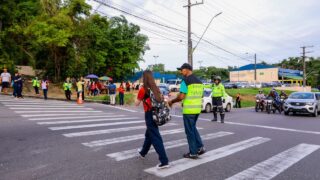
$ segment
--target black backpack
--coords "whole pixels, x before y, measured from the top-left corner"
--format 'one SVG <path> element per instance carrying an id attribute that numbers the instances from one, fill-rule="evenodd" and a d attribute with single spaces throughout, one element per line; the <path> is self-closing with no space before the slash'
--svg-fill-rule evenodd
<path id="1" fill-rule="evenodd" d="M 169 121 L 171 120 L 170 110 L 166 104 L 164 100 L 163 100 L 160 102 L 157 101 L 155 97 L 153 92 L 152 92 L 150 88 L 147 93 L 145 93 L 144 101 L 143 101 L 150 109 L 150 106 L 147 102 L 146 104 L 146 99 L 150 98 L 151 102 L 151 108 L 153 116 L 153 121 L 159 126 L 161 126 L 165 124 Z"/>

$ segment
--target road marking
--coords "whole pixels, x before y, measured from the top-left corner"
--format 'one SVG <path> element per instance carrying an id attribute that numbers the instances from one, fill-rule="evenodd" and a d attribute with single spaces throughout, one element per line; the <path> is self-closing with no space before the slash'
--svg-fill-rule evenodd
<path id="1" fill-rule="evenodd" d="M 77 123 L 92 122 L 109 121 L 117 121 L 134 120 L 138 120 L 141 118 L 130 117 L 126 117 L 128 118 L 113 118 L 97 119 L 81 120 L 65 121 L 61 121 L 45 122 L 39 122 L 36 124 L 43 125 L 47 125 L 62 124 Z"/>
<path id="2" fill-rule="evenodd" d="M 71 113 L 71 114 L 69 113 L 67 114 L 41 114 L 21 115 L 23 117 L 50 117 L 55 116 L 53 117 L 60 116 L 77 116 L 81 117 L 86 116 L 92 117 L 88 115 L 92 115 L 92 113 L 79 113 L 75 114 Z M 93 115 L 110 115 L 114 113 L 112 113 L 96 113 Z"/>
<path id="3" fill-rule="evenodd" d="M 225 122 L 225 124 L 235 125 L 251 127 L 263 128 L 264 129 L 269 129 L 283 131 L 294 132 L 307 134 L 311 134 L 320 135 L 320 132 L 318 131 L 313 131 L 303 130 L 295 129 L 285 128 L 270 126 L 261 125 L 251 124 L 242 123 L 232 122 Z M 199 120 L 203 120 L 211 122 L 211 120 L 203 118 L 199 118 Z M 183 117 L 181 116 L 174 116 L 176 117 Z M 171 115 L 173 116 L 175 115 Z"/>
<path id="4" fill-rule="evenodd" d="M 130 149 L 132 150 L 127 150 L 125 151 L 108 154 L 107 155 L 108 157 L 113 158 L 117 161 L 120 161 L 136 157 L 137 155 L 137 149 Z M 177 140 L 166 142 L 164 143 L 165 149 L 170 149 L 183 146 L 188 144 L 187 140 L 185 139 L 179 139 L 181 140 Z M 201 136 L 202 140 L 210 140 L 229 135 L 230 135 L 234 134 L 230 132 L 218 132 L 216 133 L 208 134 Z M 155 151 L 153 147 L 151 150 L 149 150 L 148 154 L 156 152 Z"/>
<path id="5" fill-rule="evenodd" d="M 87 118 L 88 119 L 97 118 L 101 117 L 99 118 L 115 117 L 115 118 L 119 117 L 123 117 L 126 115 L 115 115 L 112 113 L 108 114 L 110 115 L 98 115 L 86 116 L 80 115 L 82 116 L 70 117 L 56 117 L 40 118 L 31 118 L 28 120 L 32 121 L 36 121 L 53 120 L 59 120 L 76 119 L 83 119 Z"/>
<path id="6" fill-rule="evenodd" d="M 166 177 L 186 170 L 206 163 L 219 159 L 223 158 L 241 151 L 261 144 L 266 142 L 270 140 L 269 138 L 256 137 L 250 139 L 229 145 L 210 151 L 204 154 L 198 159 L 197 160 L 187 159 L 186 158 L 177 160 L 170 163 L 171 167 L 167 169 L 158 170 L 157 167 L 153 167 L 148 169 L 145 169 L 145 172 L 156 175 L 156 176 L 161 177 Z"/>
<path id="7" fill-rule="evenodd" d="M 269 180 L 275 177 L 290 167 L 315 151 L 319 149 L 320 146 L 316 145 L 305 144 L 301 144 L 299 145 L 294 147 L 276 155 L 260 163 L 259 163 L 252 167 L 233 176 L 225 180 L 245 180 L 250 179 Z"/>
<path id="8" fill-rule="evenodd" d="M 90 111 L 91 110 L 87 111 L 89 110 L 77 111 L 48 111 L 45 110 L 41 111 L 15 111 L 15 112 L 20 114 L 27 113 L 69 113 L 67 112 L 74 113 L 88 112 L 95 113 L 100 113 L 103 111 L 92 111 L 94 110 Z"/>
<path id="9" fill-rule="evenodd" d="M 16 107 L 11 107 L 8 109 L 17 110 L 93 110 L 92 108 L 88 108 L 74 107 L 63 107 L 65 108 L 57 107 L 57 108 L 55 107 L 51 108 L 53 107 L 48 107 L 36 108 L 32 108 L 26 107 L 28 108 L 22 107 L 14 108 Z"/>
<path id="10" fill-rule="evenodd" d="M 93 124 L 83 125 L 67 126 L 53 127 L 49 127 L 49 129 L 54 131 L 58 130 L 62 130 L 77 129 L 83 128 L 100 127 L 113 126 L 117 125 L 132 124 L 142 123 L 146 121 L 130 121 L 128 122 L 119 122 L 109 123 Z"/>
<path id="11" fill-rule="evenodd" d="M 3 106 L 12 107 L 18 107 L 16 108 L 21 107 L 32 107 L 36 108 L 40 107 L 38 108 L 42 108 L 45 106 L 41 105 L 33 105 L 27 104 L 29 105 L 5 105 Z M 56 107 L 73 107 L 84 108 L 84 106 L 70 105 L 66 105 L 62 104 L 60 105 L 46 105 L 46 107 L 51 107 L 49 108 Z"/>
<path id="12" fill-rule="evenodd" d="M 76 137 L 89 136 L 94 135 L 107 134 L 119 132 L 125 132 L 129 131 L 142 129 L 146 129 L 146 128 L 145 124 L 144 126 L 137 126 L 121 128 L 111 129 L 97 130 L 93 131 L 89 131 L 79 132 L 63 134 L 63 136 L 68 137 Z M 168 126 L 172 126 L 177 124 L 171 123 L 169 123 L 165 125 Z"/>
<path id="13" fill-rule="evenodd" d="M 135 112 L 133 113 L 137 112 L 137 111 L 124 108 L 120 107 L 112 106 L 108 105 L 108 107 L 121 110 L 131 112 Z"/>
<path id="14" fill-rule="evenodd" d="M 92 141 L 91 142 L 81 143 L 85 146 L 92 147 L 104 146 L 107 145 L 120 143 L 132 141 L 141 139 L 145 138 L 145 134 L 136 134 L 138 135 L 133 135 L 121 137 L 108 139 Z M 180 133 L 184 132 L 184 129 L 180 128 L 181 129 L 176 129 L 163 131 L 162 130 L 161 135 L 167 135 Z"/>

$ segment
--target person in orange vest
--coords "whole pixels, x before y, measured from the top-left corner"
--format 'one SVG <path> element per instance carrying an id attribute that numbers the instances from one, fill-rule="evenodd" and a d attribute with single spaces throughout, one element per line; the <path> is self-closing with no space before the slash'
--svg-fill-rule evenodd
<path id="1" fill-rule="evenodd" d="M 123 85 L 122 83 L 118 89 L 119 95 L 120 106 L 123 106 L 124 104 L 124 96 L 125 90 L 123 86 Z"/>

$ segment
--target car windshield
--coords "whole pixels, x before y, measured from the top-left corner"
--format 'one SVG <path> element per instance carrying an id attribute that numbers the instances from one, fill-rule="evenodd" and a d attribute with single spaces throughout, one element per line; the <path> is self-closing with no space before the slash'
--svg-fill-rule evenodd
<path id="1" fill-rule="evenodd" d="M 211 95 L 211 91 L 205 90 L 204 93 L 204 97 L 209 97 Z"/>
<path id="2" fill-rule="evenodd" d="M 314 99 L 314 94 L 310 93 L 294 93 L 290 95 L 289 98 L 292 99 Z"/>

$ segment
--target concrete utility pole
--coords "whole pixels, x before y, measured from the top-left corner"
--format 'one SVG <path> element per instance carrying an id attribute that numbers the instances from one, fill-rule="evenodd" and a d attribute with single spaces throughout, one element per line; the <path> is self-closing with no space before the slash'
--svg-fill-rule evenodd
<path id="1" fill-rule="evenodd" d="M 201 69 L 203 61 L 198 61 L 199 65 L 199 69 Z"/>
<path id="2" fill-rule="evenodd" d="M 183 6 L 188 8 L 188 62 L 192 67 L 193 65 L 193 50 L 191 34 L 192 34 L 191 29 L 191 7 L 197 5 L 204 4 L 204 0 L 201 0 L 203 1 L 199 3 L 197 2 L 193 4 L 192 5 L 191 0 L 188 0 L 188 4 L 189 5 Z"/>
<path id="3" fill-rule="evenodd" d="M 312 48 L 314 46 L 304 46 L 302 47 L 301 47 L 303 52 L 302 52 L 303 68 L 303 86 L 305 89 L 306 85 L 306 77 L 307 79 L 306 72 L 306 54 L 311 53 L 312 53 L 312 51 L 308 51 L 307 53 L 306 49 L 308 48 Z"/>
<path id="4" fill-rule="evenodd" d="M 257 56 L 255 52 L 254 57 L 254 64 L 255 62 L 254 67 L 254 78 L 255 84 L 256 86 L 257 76 Z"/>

